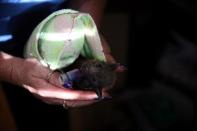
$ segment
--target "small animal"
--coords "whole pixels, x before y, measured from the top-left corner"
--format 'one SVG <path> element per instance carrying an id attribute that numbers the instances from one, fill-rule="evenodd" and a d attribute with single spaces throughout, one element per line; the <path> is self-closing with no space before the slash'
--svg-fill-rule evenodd
<path id="1" fill-rule="evenodd" d="M 118 64 L 111 64 L 106 62 L 94 60 L 85 60 L 87 61 L 83 61 L 79 68 L 76 68 L 73 70 L 65 72 L 64 70 L 64 74 L 61 77 L 62 81 L 64 81 L 64 87 L 69 88 L 77 89 L 82 90 L 90 90 L 95 91 L 98 96 L 99 99 L 102 98 L 102 89 L 105 88 L 110 88 L 110 86 L 112 86 L 115 81 L 116 77 L 116 74 L 115 69 L 117 68 Z"/>

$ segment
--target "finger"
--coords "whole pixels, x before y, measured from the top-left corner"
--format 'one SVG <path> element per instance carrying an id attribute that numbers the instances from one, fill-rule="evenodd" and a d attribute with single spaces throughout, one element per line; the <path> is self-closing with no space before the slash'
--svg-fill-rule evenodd
<path id="1" fill-rule="evenodd" d="M 101 38 L 100 36 L 101 40 L 101 42 L 103 49 L 104 53 L 110 53 L 111 51 L 111 50 L 105 38 L 101 35 L 100 34 Z"/>
<path id="2" fill-rule="evenodd" d="M 65 103 L 65 106 L 75 108 L 73 107 L 78 107 L 87 106 L 95 103 L 99 101 L 97 100 L 92 100 L 88 101 L 65 101 L 64 105 Z"/>
<path id="3" fill-rule="evenodd" d="M 61 86 L 61 83 L 59 79 L 60 73 L 57 71 L 53 71 L 49 69 L 50 68 L 44 66 L 39 62 L 35 59 L 33 58 L 28 59 L 26 60 L 30 62 L 33 64 L 34 64 L 32 71 L 33 70 L 32 76 L 36 78 L 38 78 L 45 79 L 45 80 L 50 82 L 50 83 L 55 85 L 56 86 Z"/>
<path id="4" fill-rule="evenodd" d="M 47 77 L 47 75 L 50 71 L 50 69 L 42 65 L 37 59 L 33 58 L 29 58 L 25 60 L 30 64 L 31 64 L 30 68 L 32 69 L 28 69 L 34 71 L 32 72 L 32 76 L 39 78 L 41 78 L 46 79 Z"/>
<path id="5" fill-rule="evenodd" d="M 91 100 L 96 99 L 98 98 L 95 92 L 89 91 L 85 91 L 77 90 L 67 89 L 63 87 L 61 88 L 59 88 L 47 82 L 42 80 L 41 82 L 37 82 L 38 85 L 35 86 L 38 86 L 39 85 L 43 87 L 37 87 L 38 90 L 34 93 L 36 93 L 43 97 L 47 97 L 54 98 L 70 100 Z"/>
<path id="6" fill-rule="evenodd" d="M 52 105 L 59 105 L 69 107 L 69 108 L 74 107 L 80 107 L 90 105 L 99 101 L 100 100 L 91 100 L 87 101 L 86 99 L 86 101 L 78 100 L 65 100 L 54 98 L 46 98 L 36 97 L 38 98 L 44 102 L 45 103 Z"/>
<path id="7" fill-rule="evenodd" d="M 61 87 L 62 87 L 62 83 L 63 84 L 61 80 L 60 79 L 60 73 L 56 71 L 55 71 L 50 75 L 52 76 L 48 77 L 48 82 L 56 86 Z"/>
<path id="8" fill-rule="evenodd" d="M 112 55 L 110 54 L 106 54 L 105 52 L 105 55 L 107 62 L 112 64 L 116 63 L 116 62 Z"/>

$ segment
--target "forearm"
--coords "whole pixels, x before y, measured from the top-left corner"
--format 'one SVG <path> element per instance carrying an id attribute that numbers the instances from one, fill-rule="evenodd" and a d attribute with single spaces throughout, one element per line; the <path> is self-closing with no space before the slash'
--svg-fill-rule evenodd
<path id="1" fill-rule="evenodd" d="M 20 85 L 21 80 L 20 79 L 20 74 L 21 76 L 20 71 L 22 70 L 23 66 L 24 60 L 20 58 L 12 56 L 3 52 L 0 52 L 0 81 L 4 81 L 19 85 Z"/>
<path id="2" fill-rule="evenodd" d="M 106 0 L 72 0 L 71 5 L 72 8 L 79 10 L 83 12 L 86 12 L 90 14 L 93 18 L 98 28 L 100 27 L 101 22 L 103 15 L 106 2 Z"/>

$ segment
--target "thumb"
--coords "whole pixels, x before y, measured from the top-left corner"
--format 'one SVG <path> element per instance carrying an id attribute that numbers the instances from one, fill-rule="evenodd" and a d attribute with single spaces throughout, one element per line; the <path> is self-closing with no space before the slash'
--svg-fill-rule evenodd
<path id="1" fill-rule="evenodd" d="M 48 75 L 47 76 L 48 82 L 54 85 L 55 86 L 62 87 L 63 84 L 60 79 L 60 72 L 56 71 L 49 71 Z"/>

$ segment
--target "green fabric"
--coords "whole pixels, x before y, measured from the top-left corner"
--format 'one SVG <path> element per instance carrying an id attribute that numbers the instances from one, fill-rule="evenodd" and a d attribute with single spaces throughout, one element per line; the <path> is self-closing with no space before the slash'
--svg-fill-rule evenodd
<path id="1" fill-rule="evenodd" d="M 28 41 L 25 50 L 25 57 L 34 57 L 38 59 L 42 64 L 48 66 L 53 70 L 58 69 L 69 66 L 71 64 L 77 59 L 80 54 L 85 57 L 89 59 L 96 59 L 102 61 L 107 61 L 104 55 L 103 50 L 97 29 L 95 24 L 93 20 L 89 14 L 83 13 L 76 11 L 68 9 L 64 9 L 55 12 L 50 15 L 46 18 L 35 28 Z"/>

